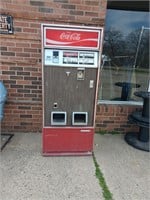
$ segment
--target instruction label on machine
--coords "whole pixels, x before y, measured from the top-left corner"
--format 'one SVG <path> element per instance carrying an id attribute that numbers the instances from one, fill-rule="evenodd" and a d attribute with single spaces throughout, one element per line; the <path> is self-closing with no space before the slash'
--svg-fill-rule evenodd
<path id="1" fill-rule="evenodd" d="M 44 65 L 48 65 L 53 66 L 57 65 L 58 66 L 69 66 L 76 67 L 80 66 L 85 67 L 95 67 L 95 69 L 98 65 L 98 52 L 85 51 L 81 51 L 63 50 L 49 49 L 45 49 L 45 61 Z"/>

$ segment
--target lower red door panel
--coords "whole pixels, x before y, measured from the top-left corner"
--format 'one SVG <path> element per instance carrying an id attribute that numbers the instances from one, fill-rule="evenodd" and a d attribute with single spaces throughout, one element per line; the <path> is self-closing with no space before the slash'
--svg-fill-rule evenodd
<path id="1" fill-rule="evenodd" d="M 55 128 L 51 127 L 49 128 L 43 128 L 43 155 L 83 155 L 91 155 L 93 148 L 94 128 L 69 128 Z"/>

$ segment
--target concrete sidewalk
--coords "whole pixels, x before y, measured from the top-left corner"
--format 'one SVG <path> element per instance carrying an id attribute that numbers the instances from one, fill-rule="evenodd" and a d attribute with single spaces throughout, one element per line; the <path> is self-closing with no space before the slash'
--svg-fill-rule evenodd
<path id="1" fill-rule="evenodd" d="M 43 157 L 41 154 L 41 135 L 36 133 L 35 134 L 31 133 L 25 134 L 24 132 L 19 134 L 15 134 L 11 141 L 9 142 L 3 150 L 1 159 L 2 163 L 1 168 L 2 166 L 2 196 L 1 200 L 98 200 L 103 199 L 101 189 L 95 176 L 95 167 L 93 161 L 92 156 L 81 157 Z"/>
<path id="2" fill-rule="evenodd" d="M 103 135 L 99 135 L 95 134 L 95 141 L 96 145 L 94 150 L 97 161 L 104 176 L 107 184 L 115 200 L 146 200 L 150 199 L 150 156 L 149 152 L 138 150 L 127 144 L 124 140 L 124 135 L 118 134 L 120 135 L 108 135 L 110 134 Z"/>
<path id="3" fill-rule="evenodd" d="M 83 156 L 77 157 L 43 157 L 41 154 L 41 135 L 37 133 L 27 133 L 29 134 L 21 133 L 17 133 L 1 152 L 1 178 L 1 199 L 4 200 L 104 200 L 102 192 L 95 174 L 95 168 L 92 156 L 84 157 Z M 94 151 L 96 159 L 99 164 L 100 168 L 104 175 L 107 184 L 115 200 L 148 200 L 149 195 L 148 191 L 149 171 L 149 153 L 135 149 L 125 143 L 122 135 L 99 135 L 95 134 L 95 140 Z"/>

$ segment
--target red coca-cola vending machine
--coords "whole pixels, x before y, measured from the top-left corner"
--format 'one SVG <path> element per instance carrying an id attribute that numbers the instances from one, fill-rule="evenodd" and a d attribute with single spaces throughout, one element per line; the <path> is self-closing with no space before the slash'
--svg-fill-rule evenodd
<path id="1" fill-rule="evenodd" d="M 60 155 L 91 155 L 93 148 L 94 131 L 98 85 L 102 43 L 103 33 L 103 29 L 99 27 L 76 26 L 66 25 L 42 24 L 42 51 L 43 85 L 43 131 L 42 135 L 43 143 L 43 155 L 47 156 Z"/>

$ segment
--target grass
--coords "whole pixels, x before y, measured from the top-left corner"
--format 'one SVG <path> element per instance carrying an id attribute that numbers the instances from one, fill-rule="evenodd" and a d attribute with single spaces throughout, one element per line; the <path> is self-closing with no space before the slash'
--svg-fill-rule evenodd
<path id="1" fill-rule="evenodd" d="M 111 192 L 110 192 L 105 180 L 105 179 L 102 172 L 101 171 L 98 164 L 96 160 L 96 158 L 93 152 L 93 159 L 95 166 L 96 169 L 95 174 L 98 180 L 99 180 L 99 184 L 102 189 L 104 199 L 107 200 L 113 200 L 113 197 Z"/>
<path id="2" fill-rule="evenodd" d="M 96 134 L 105 135 L 106 134 L 110 134 L 115 135 L 116 134 L 120 134 L 120 132 L 116 131 L 110 131 L 103 130 L 96 132 Z"/>
<path id="3" fill-rule="evenodd" d="M 96 134 L 98 134 L 103 135 L 108 133 L 108 131 L 104 130 L 100 130 L 102 131 L 97 131 Z"/>

